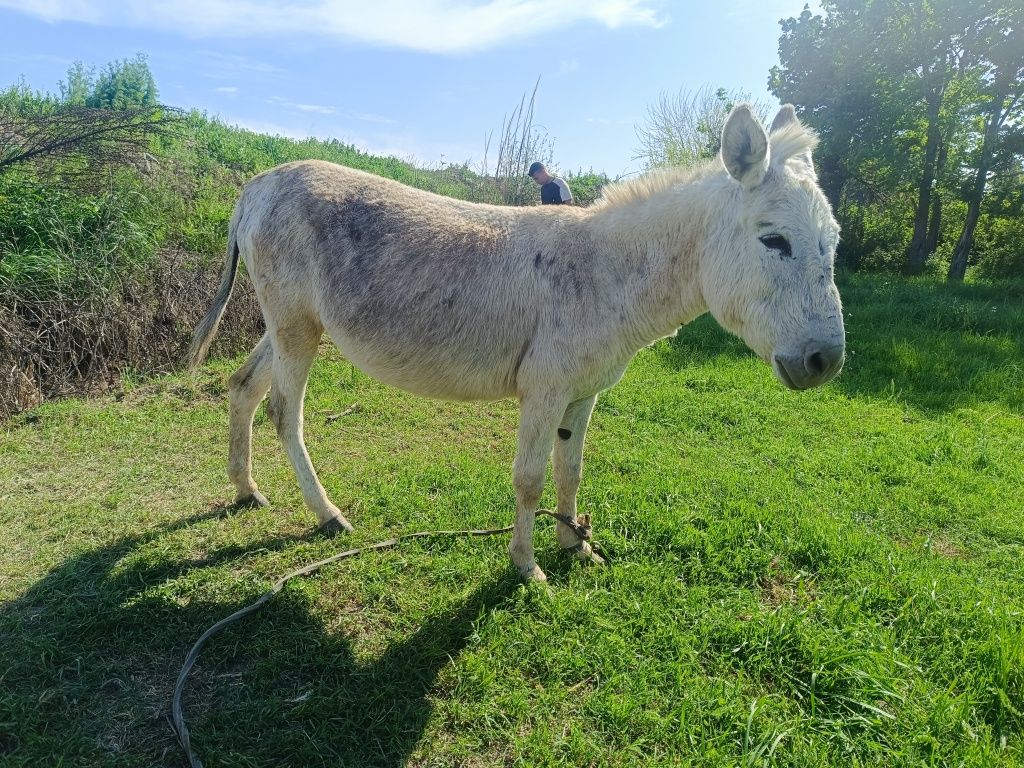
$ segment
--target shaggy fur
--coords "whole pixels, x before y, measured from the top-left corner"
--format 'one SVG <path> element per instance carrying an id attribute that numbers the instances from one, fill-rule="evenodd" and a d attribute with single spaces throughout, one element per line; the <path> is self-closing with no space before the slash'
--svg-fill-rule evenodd
<path id="1" fill-rule="evenodd" d="M 584 436 L 597 393 L 617 382 L 634 353 L 708 310 L 771 365 L 780 381 L 793 388 L 816 386 L 834 375 L 842 364 L 843 330 L 839 299 L 831 274 L 838 229 L 808 165 L 813 139 L 790 110 L 780 112 L 771 140 L 746 106 L 739 106 L 725 123 L 721 159 L 690 172 L 666 172 L 612 188 L 590 209 L 555 206 L 516 208 L 482 205 L 443 198 L 355 170 L 316 161 L 289 163 L 257 176 L 245 188 L 232 218 L 225 280 L 211 310 L 196 331 L 191 362 L 195 366 L 205 354 L 228 299 L 238 256 L 244 259 L 266 319 L 267 334 L 231 380 L 230 474 L 240 501 L 265 502 L 251 477 L 251 424 L 256 406 L 270 390 L 268 411 L 287 450 L 306 501 L 324 526 L 350 528 L 317 479 L 302 440 L 302 404 L 308 371 L 324 330 L 351 362 L 379 380 L 414 393 L 452 399 L 518 398 L 522 412 L 513 474 L 518 510 L 510 554 L 524 579 L 544 579 L 533 555 L 532 525 L 551 453 L 560 512 L 575 517 Z M 558 524 L 558 541 L 586 558 L 596 558 L 567 526 Z M 789 254 L 781 252 L 770 237 L 785 237 Z"/>

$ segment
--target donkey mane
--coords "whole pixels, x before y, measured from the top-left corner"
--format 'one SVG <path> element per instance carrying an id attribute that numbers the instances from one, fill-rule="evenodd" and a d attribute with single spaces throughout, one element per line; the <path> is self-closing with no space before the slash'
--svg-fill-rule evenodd
<path id="1" fill-rule="evenodd" d="M 720 159 L 716 158 L 688 167 L 672 167 L 654 170 L 630 180 L 611 184 L 605 187 L 593 206 L 603 208 L 615 208 L 647 200 L 680 184 L 694 181 L 722 170 Z M 812 152 L 819 142 L 817 134 L 811 129 L 798 122 L 792 122 L 771 133 L 769 137 L 771 163 L 781 165 L 800 154 Z"/>
<path id="2" fill-rule="evenodd" d="M 633 203 L 647 200 L 680 184 L 695 180 L 721 168 L 715 160 L 689 167 L 672 167 L 654 170 L 633 179 L 608 185 L 603 190 L 600 198 L 594 203 L 595 207 L 607 208 L 624 206 Z"/>
<path id="3" fill-rule="evenodd" d="M 771 162 L 781 164 L 800 154 L 812 152 L 818 143 L 818 136 L 814 130 L 798 122 L 792 122 L 771 133 L 769 137 Z"/>

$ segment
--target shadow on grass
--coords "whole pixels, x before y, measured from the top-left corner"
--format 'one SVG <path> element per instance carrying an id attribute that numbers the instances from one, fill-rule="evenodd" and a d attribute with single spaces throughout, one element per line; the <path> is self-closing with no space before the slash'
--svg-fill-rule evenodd
<path id="1" fill-rule="evenodd" d="M 841 283 L 847 335 L 847 362 L 841 375 L 829 385 L 852 397 L 883 396 L 929 411 L 944 411 L 985 402 L 997 402 L 1017 413 L 1024 412 L 1024 283 L 951 285 L 934 281 L 853 277 Z M 688 366 L 708 364 L 718 358 L 733 358 L 752 354 L 740 340 L 720 328 L 708 315 L 681 329 L 677 336 L 659 348 L 665 364 L 677 370 Z"/>
<path id="2" fill-rule="evenodd" d="M 168 725 L 169 702 L 175 678 L 190 644 L 212 623 L 257 598 L 267 584 L 233 585 L 230 599 L 206 601 L 153 595 L 153 588 L 210 566 L 228 564 L 259 549 L 278 549 L 296 541 L 294 537 L 277 537 L 251 546 L 220 549 L 198 560 L 126 558 L 137 549 L 169 533 L 223 515 L 218 508 L 76 556 L 60 564 L 21 597 L 0 606 L 0 761 L 5 766 L 65 764 L 185 766 L 186 762 Z M 185 708 L 195 747 L 207 764 L 285 765 L 310 764 L 327 757 L 343 765 L 402 766 L 421 737 L 431 711 L 429 696 L 439 671 L 469 642 L 477 619 L 517 587 L 511 569 L 446 610 L 425 620 L 412 634 L 367 663 L 356 659 L 346 636 L 329 632 L 308 607 L 303 591 L 289 586 L 259 613 L 217 635 L 203 653 L 186 691 Z M 298 699 L 285 695 L 297 686 L 307 692 Z"/>

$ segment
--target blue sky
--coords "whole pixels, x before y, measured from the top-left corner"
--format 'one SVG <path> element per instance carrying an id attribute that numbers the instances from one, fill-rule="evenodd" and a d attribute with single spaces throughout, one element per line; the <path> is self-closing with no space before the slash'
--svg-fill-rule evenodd
<path id="1" fill-rule="evenodd" d="M 553 138 L 555 164 L 562 172 L 593 168 L 614 177 L 639 169 L 635 128 L 661 93 L 709 86 L 743 90 L 768 102 L 767 70 L 777 62 L 778 19 L 799 14 L 806 0 L 720 0 L 716 3 L 643 0 L 304 0 L 287 4 L 256 0 L 0 0 L 0 84 L 6 85 L 23 76 L 32 88 L 53 91 L 74 59 L 99 66 L 141 52 L 147 55 L 164 103 L 202 110 L 232 123 L 280 135 L 333 137 L 377 154 L 391 154 L 424 165 L 468 161 L 476 168 L 483 158 L 484 139 L 541 76 L 534 120 Z"/>

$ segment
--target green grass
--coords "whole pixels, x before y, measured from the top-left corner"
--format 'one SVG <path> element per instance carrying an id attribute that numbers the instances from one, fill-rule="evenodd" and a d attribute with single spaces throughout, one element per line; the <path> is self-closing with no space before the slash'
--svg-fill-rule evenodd
<path id="1" fill-rule="evenodd" d="M 557 553 L 549 519 L 539 521 L 536 543 L 550 587 L 522 587 L 509 567 L 504 538 L 419 542 L 337 564 L 289 586 L 258 616 L 228 629 L 205 650 L 185 696 L 196 747 L 210 766 L 773 765 L 1024 766 L 1024 520 L 1023 288 L 856 280 L 843 286 L 851 355 L 840 379 L 818 391 L 784 392 L 764 365 L 705 318 L 637 356 L 622 383 L 599 399 L 587 445 L 580 509 L 590 512 L 611 565 L 585 568 Z M 189 645 L 208 625 L 258 596 L 281 573 L 349 546 L 421 529 L 494 526 L 511 521 L 515 404 L 452 404 L 422 400 L 381 386 L 327 351 L 315 365 L 307 402 L 307 442 L 328 491 L 358 528 L 351 538 L 317 539 L 283 452 L 260 410 L 255 437 L 256 476 L 273 507 L 227 514 L 225 381 L 238 361 L 216 361 L 199 374 L 133 384 L 120 398 L 51 403 L 6 424 L 0 448 L 0 765 L 182 765 L 166 719 L 172 684 Z M 328 422 L 355 401 L 362 410 Z"/>

